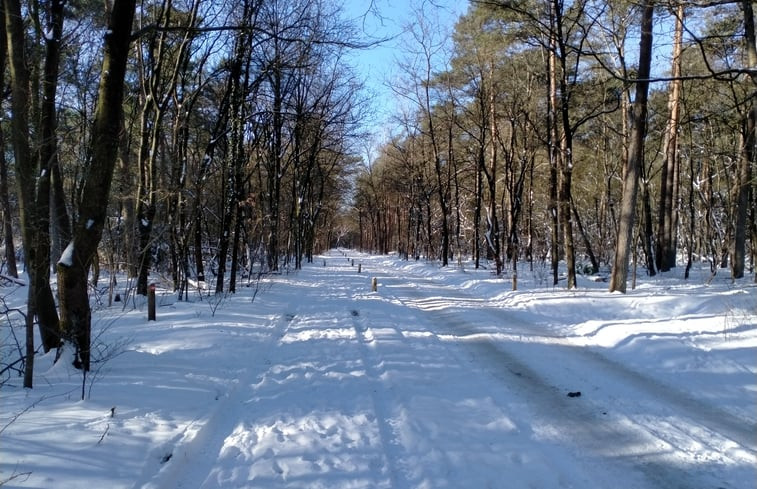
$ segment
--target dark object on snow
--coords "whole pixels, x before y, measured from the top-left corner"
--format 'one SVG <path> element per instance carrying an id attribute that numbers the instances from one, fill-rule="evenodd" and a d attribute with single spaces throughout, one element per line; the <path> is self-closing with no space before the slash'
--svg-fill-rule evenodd
<path id="1" fill-rule="evenodd" d="M 121 301 L 121 297 L 120 294 L 117 293 L 114 298 L 114 302 L 119 302 Z"/>
<path id="2" fill-rule="evenodd" d="M 573 392 L 569 392 L 567 395 L 567 396 L 572 398 L 576 397 L 580 397 L 581 396 L 581 392 L 580 391 L 577 391 Z"/>
<path id="3" fill-rule="evenodd" d="M 148 321 L 156 321 L 156 284 L 150 284 L 148 288 Z"/>

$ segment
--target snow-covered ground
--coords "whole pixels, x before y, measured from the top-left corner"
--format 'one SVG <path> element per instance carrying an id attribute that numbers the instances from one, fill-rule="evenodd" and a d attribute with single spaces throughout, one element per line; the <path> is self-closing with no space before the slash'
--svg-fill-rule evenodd
<path id="1" fill-rule="evenodd" d="M 254 299 L 252 287 L 223 298 L 193 296 L 185 303 L 166 293 L 159 297 L 158 321 L 149 323 L 144 305 L 115 305 L 95 312 L 96 346 L 107 359 L 96 364 L 82 387 L 81 373 L 64 363 L 52 364 L 52 354 L 38 358 L 34 390 L 23 390 L 17 378 L 0 389 L 0 483 L 5 488 L 430 488 L 662 488 L 755 489 L 757 482 L 757 289 L 750 278 L 736 283 L 704 273 L 685 282 L 679 276 L 644 278 L 628 295 L 606 293 L 606 284 L 581 279 L 575 292 L 549 286 L 546 270 L 522 271 L 517 292 L 510 291 L 512 283 L 466 266 L 464 270 L 335 250 L 297 272 L 266 279 Z M 23 303 L 24 289 L 0 289 L 8 301 Z M 375 276 L 379 290 L 370 291 Z"/>

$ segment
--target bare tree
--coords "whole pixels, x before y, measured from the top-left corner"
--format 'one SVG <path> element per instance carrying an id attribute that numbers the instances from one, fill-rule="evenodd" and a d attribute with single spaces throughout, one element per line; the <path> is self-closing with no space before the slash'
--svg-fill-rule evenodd
<path id="1" fill-rule="evenodd" d="M 91 156 L 78 207 L 79 212 L 72 240 L 58 263 L 59 299 L 62 325 L 65 337 L 76 349 L 75 365 L 88 372 L 90 365 L 91 313 L 87 285 L 87 275 L 101 238 L 107 214 L 107 206 L 102 204 L 108 200 L 115 164 L 119 154 L 119 143 L 122 125 L 124 82 L 132 35 L 131 30 L 135 9 L 135 0 L 114 0 L 111 6 L 107 31 L 104 37 L 104 52 L 100 80 L 98 99 L 92 131 Z"/>
<path id="2" fill-rule="evenodd" d="M 137 190 L 136 209 L 138 236 L 138 272 L 137 293 L 146 295 L 148 278 L 151 262 L 153 233 L 160 189 L 159 168 L 163 152 L 161 145 L 165 127 L 163 121 L 171 105 L 177 97 L 178 78 L 189 54 L 189 50 L 194 38 L 193 31 L 198 15 L 199 1 L 193 1 L 188 12 L 182 12 L 175 7 L 172 0 L 166 0 L 155 6 L 157 31 L 145 34 L 138 44 L 140 48 L 137 59 L 139 67 L 140 87 L 139 101 L 141 106 L 138 151 L 139 183 Z M 178 38 L 173 30 L 169 28 L 181 27 Z"/>
<path id="3" fill-rule="evenodd" d="M 60 341 L 58 316 L 50 283 L 50 197 L 51 159 L 54 154 L 54 144 L 44 140 L 54 133 L 54 95 L 57 82 L 57 67 L 62 18 L 62 4 L 57 0 L 53 2 L 51 14 L 54 26 L 48 40 L 48 53 L 45 64 L 44 87 L 45 95 L 53 95 L 53 101 L 45 102 L 43 112 L 42 151 L 35 154 L 29 135 L 35 133 L 30 124 L 33 107 L 32 78 L 27 57 L 27 43 L 20 3 L 16 0 L 4 0 L 5 22 L 12 88 L 11 94 L 13 115 L 11 124 L 25 261 L 30 279 L 27 306 L 27 372 L 25 378 L 25 387 L 32 387 L 33 356 L 34 352 L 32 331 L 34 319 L 38 318 L 43 347 L 47 351 L 58 346 Z"/>
<path id="4" fill-rule="evenodd" d="M 16 262 L 14 237 L 12 221 L 12 212 L 9 194 L 9 177 L 5 151 L 0 151 L 0 212 L 2 212 L 2 234 L 5 247 L 5 259 L 8 275 L 18 279 L 18 274 Z M 5 24 L 4 3 L 0 2 L 0 37 L 0 93 L 4 93 L 6 89 L 5 84 L 5 76 L 7 45 L 7 39 L 5 31 Z M 0 148 L 5 148 L 5 135 L 3 129 L 0 127 Z"/>
<path id="5" fill-rule="evenodd" d="M 647 121 L 647 105 L 652 54 L 654 5 L 654 0 L 645 0 L 642 5 L 641 34 L 639 49 L 639 68 L 632 114 L 632 120 L 629 153 L 623 177 L 622 200 L 617 242 L 609 289 L 611 292 L 615 291 L 626 292 L 628 267 L 633 238 L 639 175 L 643 164 L 645 136 Z"/>
<path id="6" fill-rule="evenodd" d="M 679 163 L 678 158 L 679 149 L 678 136 L 680 121 L 682 88 L 683 82 L 681 78 L 682 53 L 684 17 L 684 7 L 681 3 L 677 8 L 675 16 L 675 30 L 673 47 L 672 78 L 671 87 L 668 100 L 669 118 L 665 136 L 664 149 L 665 162 L 663 163 L 660 179 L 660 191 L 657 234 L 656 263 L 658 268 L 663 272 L 675 267 L 676 263 L 675 229 L 674 225 L 676 220 L 674 203 L 677 192 L 678 172 Z"/>
<path id="7" fill-rule="evenodd" d="M 750 203 L 750 189 L 752 185 L 752 168 L 757 161 L 757 151 L 754 146 L 757 139 L 757 104 L 753 99 L 757 95 L 757 91 L 753 89 L 746 108 L 742 125 L 741 144 L 741 152 L 738 166 L 734 201 L 735 206 L 734 241 L 732 251 L 732 278 L 740 278 L 744 277 L 746 250 L 747 220 Z M 757 37 L 755 33 L 755 22 L 753 4 L 750 0 L 742 0 L 742 9 L 744 14 L 745 48 L 747 59 L 747 69 L 751 71 L 751 78 L 753 85 L 757 86 L 757 75 L 754 70 L 757 70 Z M 756 243 L 752 243 L 753 248 Z"/>

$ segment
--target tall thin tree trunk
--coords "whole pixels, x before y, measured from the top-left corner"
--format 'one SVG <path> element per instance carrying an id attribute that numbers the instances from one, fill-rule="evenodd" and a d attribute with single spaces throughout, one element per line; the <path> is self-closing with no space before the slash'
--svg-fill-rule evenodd
<path id="1" fill-rule="evenodd" d="M 676 14 L 675 31 L 674 37 L 672 75 L 674 79 L 671 83 L 668 105 L 670 116 L 665 134 L 664 149 L 665 161 L 662 167 L 661 175 L 656 250 L 656 265 L 662 273 L 668 271 L 676 265 L 675 227 L 676 220 L 675 216 L 674 195 L 676 194 L 678 159 L 678 134 L 680 122 L 680 102 L 682 90 L 681 67 L 684 9 L 684 4 L 679 4 Z"/>
<path id="2" fill-rule="evenodd" d="M 268 175 L 268 230 L 269 234 L 268 245 L 268 263 L 269 271 L 274 272 L 279 271 L 279 236 L 280 214 L 280 193 L 282 174 L 283 126 L 284 122 L 282 113 L 283 103 L 281 62 L 277 51 L 272 75 L 273 95 L 273 143 L 271 147 Z M 276 40 L 276 49 L 278 49 L 278 40 Z"/>
<path id="3" fill-rule="evenodd" d="M 4 256 L 7 269 L 7 274 L 12 277 L 19 278 L 16 261 L 15 250 L 14 235 L 12 223 L 12 211 L 9 196 L 7 163 L 4 151 L 0 151 L 0 203 L 2 215 L 3 237 L 5 248 Z M 0 148 L 5 148 L 4 135 L 2 129 L 0 129 Z M 0 90 L 2 90 L 2 82 L 0 82 Z"/>
<path id="4" fill-rule="evenodd" d="M 59 69 L 65 0 L 55 0 L 49 3 L 49 23 L 48 30 L 49 34 L 45 36 L 45 59 L 43 71 L 40 131 L 42 136 L 39 152 L 40 166 L 48 169 L 50 176 L 48 194 L 45 198 L 47 207 L 52 210 L 52 234 L 55 238 L 51 244 L 56 252 L 55 257 L 59 256 L 64 246 L 70 241 L 71 235 L 70 223 L 63 193 L 63 184 L 59 164 L 57 137 L 57 92 L 59 73 Z M 49 270 L 49 262 L 45 265 Z"/>
<path id="5" fill-rule="evenodd" d="M 650 277 L 656 275 L 656 267 L 653 250 L 653 221 L 651 209 L 651 198 L 649 188 L 649 181 L 645 166 L 642 161 L 641 169 L 642 191 L 642 218 L 643 216 L 642 228 L 640 232 L 641 243 L 643 248 L 647 272 Z"/>
<path id="6" fill-rule="evenodd" d="M 696 178 L 693 158 L 689 158 L 689 172 L 690 176 L 689 180 L 688 199 L 688 209 L 689 227 L 686 265 L 684 273 L 684 278 L 688 280 L 693 263 L 694 249 L 698 239 L 696 233 L 696 216 L 694 183 Z"/>
<path id="7" fill-rule="evenodd" d="M 588 234 L 585 230 L 576 206 L 574 201 L 571 199 L 571 208 L 575 218 L 579 233 L 582 239 L 587 254 L 592 265 L 592 273 L 597 273 L 599 270 L 599 262 L 594 254 Z"/>
<path id="8" fill-rule="evenodd" d="M 556 42 L 554 32 L 554 14 L 550 14 L 550 46 L 548 56 L 548 96 L 547 127 L 549 162 L 549 218 L 551 223 L 550 236 L 551 234 L 550 246 L 551 268 L 554 287 L 558 284 L 559 275 L 560 225 L 558 202 L 558 183 L 559 153 L 557 149 L 557 143 L 559 139 L 556 116 L 557 106 L 557 79 Z"/>
<path id="9" fill-rule="evenodd" d="M 33 132 L 29 124 L 32 107 L 32 94 L 30 90 L 30 74 L 26 57 L 26 42 L 20 4 L 18 0 L 5 0 L 5 21 L 12 88 L 12 112 L 11 125 L 22 232 L 26 265 L 30 280 L 28 291 L 28 315 L 37 316 L 43 346 L 46 352 L 60 344 L 59 322 L 49 278 L 50 274 L 50 179 L 49 162 L 34 157 L 29 137 Z"/>
<path id="10" fill-rule="evenodd" d="M 480 233 L 483 197 L 483 170 L 485 163 L 485 150 L 483 140 L 481 140 L 478 155 L 476 169 L 476 181 L 475 196 L 474 219 L 473 225 L 474 229 L 474 241 L 473 245 L 474 261 L 474 266 L 477 271 L 480 267 L 480 262 L 481 238 Z"/>
<path id="11" fill-rule="evenodd" d="M 490 143 L 489 168 L 485 173 L 487 178 L 489 199 L 487 207 L 487 232 L 486 237 L 489 250 L 495 261 L 496 275 L 501 275 L 503 267 L 501 248 L 499 222 L 496 197 L 497 191 L 498 159 L 497 145 L 498 135 L 495 88 L 493 74 L 493 66 L 489 65 L 489 113 Z"/>
<path id="12" fill-rule="evenodd" d="M 643 4 L 643 10 L 641 22 L 641 36 L 639 50 L 639 71 L 633 108 L 629 155 L 622 181 L 622 192 L 621 213 L 615 253 L 609 288 L 611 292 L 615 291 L 626 292 L 629 260 L 633 240 L 638 182 L 643 159 L 647 113 L 647 104 L 652 52 L 654 5 L 653 0 L 645 0 Z"/>
<path id="13" fill-rule="evenodd" d="M 18 278 L 18 272 L 16 262 L 14 236 L 12 222 L 12 212 L 9 195 L 9 178 L 6 158 L 5 157 L 5 142 L 4 131 L 0 127 L 0 211 L 2 214 L 3 240 L 5 244 L 5 258 L 7 269 L 7 274 L 12 277 Z M 0 93 L 4 93 L 6 89 L 5 84 L 5 70 L 6 64 L 7 42 L 5 27 L 5 12 L 3 2 L 0 2 Z"/>
<path id="14" fill-rule="evenodd" d="M 737 184 L 734 192 L 735 216 L 731 266 L 732 277 L 736 279 L 743 278 L 745 269 L 747 225 L 747 220 L 749 209 L 751 182 L 751 167 L 755 164 L 757 153 L 755 146 L 757 139 L 757 107 L 752 96 L 745 112 L 741 135 L 742 146 L 736 179 Z M 757 68 L 757 51 L 753 3 L 749 0 L 743 0 L 742 7 L 744 14 L 746 52 L 747 50 L 749 68 L 753 69 Z M 757 86 L 757 75 L 752 75 L 753 84 Z M 757 90 L 752 93 L 757 95 Z"/>
<path id="15" fill-rule="evenodd" d="M 742 144 L 742 153 L 739 160 L 738 171 L 736 178 L 737 184 L 734 192 L 735 218 L 731 266 L 732 278 L 737 279 L 743 278 L 746 266 L 746 251 L 747 223 L 749 208 L 751 177 L 751 168 L 755 161 L 755 132 L 757 128 L 757 105 L 752 104 L 748 111 L 743 125 Z"/>
<path id="16" fill-rule="evenodd" d="M 564 6 L 560 0 L 553 0 L 554 20 L 554 45 L 560 55 L 554 60 L 560 63 L 556 78 L 559 101 L 560 124 L 561 130 L 559 134 L 558 189 L 557 193 L 559 210 L 558 215 L 562 231 L 564 254 L 567 276 L 567 289 L 573 289 L 577 287 L 571 205 L 572 195 L 573 147 L 573 130 L 570 119 L 570 112 L 567 55 L 567 48 L 563 30 L 562 10 Z"/>

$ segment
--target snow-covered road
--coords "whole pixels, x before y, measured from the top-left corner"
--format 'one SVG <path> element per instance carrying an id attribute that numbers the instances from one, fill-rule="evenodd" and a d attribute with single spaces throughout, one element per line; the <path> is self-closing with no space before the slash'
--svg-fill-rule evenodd
<path id="1" fill-rule="evenodd" d="M 756 426 L 699 399 L 695 393 L 687 393 L 602 356 L 597 350 L 571 344 L 571 340 L 523 319 L 511 319 L 506 308 L 479 299 L 455 286 L 368 262 L 359 276 L 350 260 L 331 256 L 326 267 L 311 267 L 309 283 L 292 283 L 291 302 L 272 327 L 274 332 L 263 358 L 253 359 L 252 378 L 243 379 L 209 425 L 214 433 L 191 456 L 174 462 L 185 464 L 176 487 L 298 487 L 475 488 L 498 487 L 611 487 L 623 480 L 623 487 L 664 488 L 727 487 L 736 470 L 747 479 L 754 471 Z M 379 289 L 375 294 L 368 289 L 369 277 L 378 278 Z"/>
<path id="2" fill-rule="evenodd" d="M 621 297 L 597 289 L 507 292 L 505 283 L 482 272 L 446 270 L 391 259 L 333 251 L 295 274 L 280 276 L 259 292 L 253 304 L 245 291 L 216 305 L 165 302 L 157 323 L 126 322 L 133 331 L 131 350 L 115 360 L 78 414 L 67 414 L 67 430 L 92 433 L 93 442 L 72 447 L 76 453 L 118 457 L 121 466 L 111 476 L 109 487 L 170 489 L 257 488 L 630 488 L 696 488 L 753 489 L 757 480 L 757 324 L 750 308 L 756 297 L 754 287 L 679 291 L 667 284 Z M 11 451 L 3 454 L 27 460 L 31 474 L 20 487 L 81 487 L 82 480 L 107 480 L 107 475 L 86 467 L 54 470 L 53 456 Z M 20 417 L 3 436 L 13 442 L 40 444 L 41 430 L 26 427 Z M 99 407 L 118 403 L 118 415 L 111 419 L 90 420 Z M 718 322 L 723 313 L 713 305 L 729 302 L 727 328 Z M 55 405 L 49 407 L 53 423 L 63 409 Z M 2 462 L 3 476 L 13 462 Z M 379 290 L 370 291 L 375 276 Z"/>

